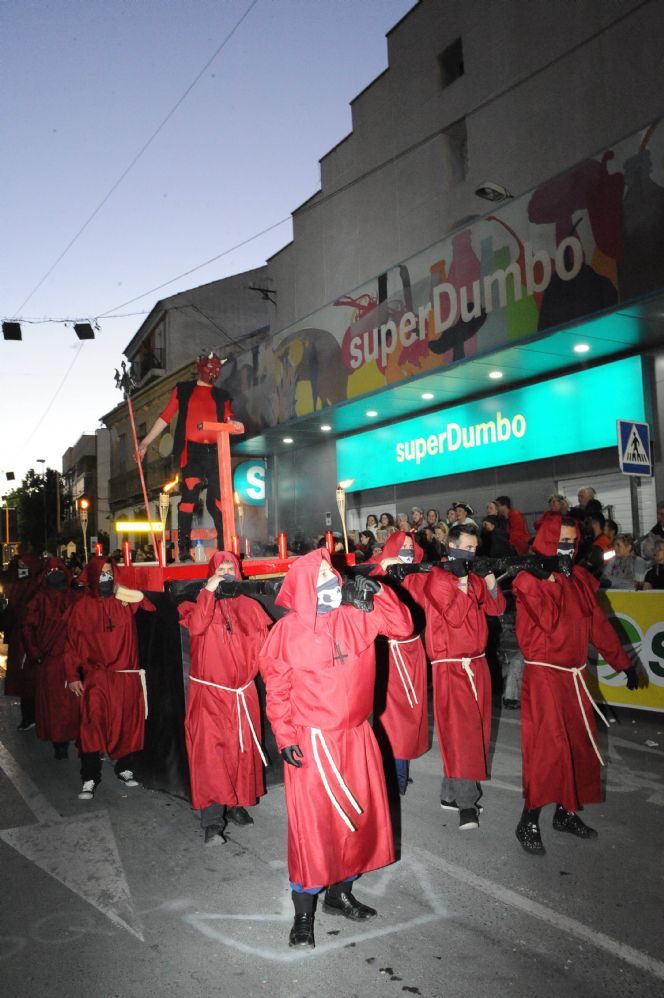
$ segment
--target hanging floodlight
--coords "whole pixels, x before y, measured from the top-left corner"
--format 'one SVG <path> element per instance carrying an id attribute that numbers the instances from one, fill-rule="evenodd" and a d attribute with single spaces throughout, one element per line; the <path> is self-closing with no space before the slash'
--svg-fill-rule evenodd
<path id="1" fill-rule="evenodd" d="M 74 330 L 79 340 L 89 340 L 95 338 L 95 333 L 91 323 L 74 323 Z"/>
<path id="2" fill-rule="evenodd" d="M 19 322 L 3 321 L 2 326 L 3 337 L 5 340 L 22 341 L 22 336 L 21 326 Z"/>

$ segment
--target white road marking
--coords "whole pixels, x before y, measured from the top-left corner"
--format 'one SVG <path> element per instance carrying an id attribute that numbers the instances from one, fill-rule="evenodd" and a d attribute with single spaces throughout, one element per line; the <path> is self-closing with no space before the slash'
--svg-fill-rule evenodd
<path id="1" fill-rule="evenodd" d="M 30 778 L 0 741 L 0 766 L 37 819 L 39 824 L 0 830 L 0 838 L 17 851 L 105 915 L 116 925 L 128 931 L 144 942 L 142 929 L 134 911 L 129 889 L 108 814 L 104 811 L 88 813 L 79 817 L 64 819 L 44 797 Z"/>

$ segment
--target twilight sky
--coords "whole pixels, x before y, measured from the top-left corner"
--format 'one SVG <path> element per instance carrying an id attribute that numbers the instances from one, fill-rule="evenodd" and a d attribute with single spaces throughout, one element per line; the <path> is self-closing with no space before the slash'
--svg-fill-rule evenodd
<path id="1" fill-rule="evenodd" d="M 122 399 L 112 380 L 123 350 L 155 302 L 174 293 L 260 265 L 293 237 L 289 214 L 319 188 L 319 159 L 351 130 L 350 101 L 387 66 L 386 33 L 415 3 L 409 0 L 0 0 L 0 137 L 0 207 L 4 256 L 0 270 L 0 312 L 2 319 L 88 319 L 108 313 L 95 340 L 81 344 L 62 322 L 23 323 L 23 342 L 0 341 L 0 495 L 8 489 L 2 472 L 14 470 L 18 482 L 39 457 L 60 469 L 62 453 Z M 130 304 L 123 304 L 283 220 L 275 229 L 189 276 Z M 189 93 L 159 130 L 159 126 L 190 87 Z M 234 33 L 210 64 L 204 68 L 234 28 Z M 158 134 L 129 169 L 158 128 Z"/>

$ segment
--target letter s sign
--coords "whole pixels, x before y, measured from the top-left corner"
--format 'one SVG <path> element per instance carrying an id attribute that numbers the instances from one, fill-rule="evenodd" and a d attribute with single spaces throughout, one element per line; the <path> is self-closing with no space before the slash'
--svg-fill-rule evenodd
<path id="1" fill-rule="evenodd" d="M 245 461 L 233 468 L 233 486 L 240 502 L 246 505 L 261 506 L 265 504 L 266 494 L 266 466 L 264 461 Z"/>

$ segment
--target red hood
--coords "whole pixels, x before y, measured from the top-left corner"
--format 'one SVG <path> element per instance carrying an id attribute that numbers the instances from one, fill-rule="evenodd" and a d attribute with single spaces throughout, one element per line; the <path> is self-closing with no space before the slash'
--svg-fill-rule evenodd
<path id="1" fill-rule="evenodd" d="M 234 567 L 234 577 L 238 580 L 242 579 L 239 560 L 232 552 L 224 551 L 216 551 L 209 560 L 208 567 L 208 579 L 212 576 L 220 564 L 225 561 L 230 561 Z"/>
<path id="2" fill-rule="evenodd" d="M 552 514 L 549 516 L 544 517 L 532 544 L 532 550 L 536 553 L 545 556 L 555 556 L 557 553 L 562 518 L 562 514 Z M 576 525 L 576 535 L 574 556 L 577 555 L 580 538 L 580 533 L 578 525 Z"/>
<path id="3" fill-rule="evenodd" d="M 43 570 L 40 579 L 42 587 L 47 587 L 46 578 L 47 573 L 54 569 L 60 570 L 64 572 L 66 577 L 66 587 L 70 589 L 72 581 L 72 574 L 65 564 L 60 558 L 53 556 L 48 556 Z"/>
<path id="4" fill-rule="evenodd" d="M 374 563 L 380 562 L 383 558 L 392 557 L 398 557 L 400 551 L 403 546 L 405 539 L 411 535 L 403 531 L 396 531 L 390 535 L 382 546 L 382 553 L 374 556 L 367 561 Z M 413 559 L 414 563 L 418 563 L 422 561 L 424 556 L 424 552 L 421 546 L 417 543 L 413 536 L 413 551 L 414 555 Z"/>
<path id="5" fill-rule="evenodd" d="M 290 567 L 275 602 L 278 605 L 298 614 L 303 620 L 306 626 L 313 630 L 315 628 L 317 600 L 316 589 L 321 561 L 325 560 L 331 565 L 330 553 L 324 548 L 319 548 L 307 554 L 296 559 Z M 341 586 L 342 580 L 338 572 L 333 568 Z"/>
<path id="6" fill-rule="evenodd" d="M 116 574 L 115 563 L 111 558 L 95 556 L 90 557 L 88 564 L 82 570 L 77 581 L 79 585 L 88 587 L 90 594 L 96 597 L 100 597 L 99 584 L 99 578 L 104 564 L 110 563 L 114 577 Z"/>

